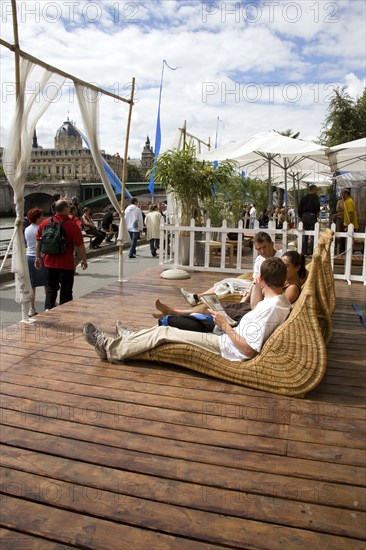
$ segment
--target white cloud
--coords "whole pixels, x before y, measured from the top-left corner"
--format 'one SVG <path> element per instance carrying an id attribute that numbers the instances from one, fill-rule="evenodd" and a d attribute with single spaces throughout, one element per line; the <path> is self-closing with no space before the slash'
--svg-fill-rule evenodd
<path id="1" fill-rule="evenodd" d="M 163 58 L 172 66 L 182 66 L 177 72 L 165 69 L 161 111 L 162 149 L 171 146 L 177 130 L 186 119 L 190 132 L 203 138 L 215 138 L 217 116 L 225 122 L 219 129 L 220 140 L 232 141 L 263 130 L 292 128 L 301 132 L 303 139 L 318 136 L 327 110 L 332 86 L 347 84 L 352 97 L 361 94 L 365 83 L 365 3 L 357 0 L 330 2 L 268 2 L 240 4 L 233 2 L 161 1 L 138 2 L 106 1 L 101 2 L 67 1 L 39 2 L 18 0 L 19 35 L 22 49 L 47 62 L 86 81 L 90 81 L 127 97 L 132 77 L 136 77 L 136 102 L 133 109 L 129 155 L 139 157 L 148 133 L 154 146 L 157 109 Z M 128 106 L 105 97 L 100 102 L 100 146 L 112 154 L 118 151 L 123 155 Z M 69 83 L 64 87 L 60 99 L 42 118 L 37 128 L 40 145 L 52 148 L 55 132 L 68 115 L 81 127 L 81 119 L 76 100 Z M 5 145 L 9 123 L 14 105 L 14 55 L 2 46 L 1 146 Z M 9 0 L 3 0 L 0 5 L 2 21 L 2 36 L 9 42 L 13 42 Z"/>

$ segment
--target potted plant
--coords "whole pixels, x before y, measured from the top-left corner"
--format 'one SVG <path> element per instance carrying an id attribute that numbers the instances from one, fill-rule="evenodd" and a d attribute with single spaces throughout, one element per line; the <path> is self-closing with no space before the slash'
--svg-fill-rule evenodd
<path id="1" fill-rule="evenodd" d="M 198 226 L 201 222 L 196 213 L 199 213 L 205 201 L 213 196 L 215 189 L 218 184 L 224 185 L 233 174 L 235 163 L 232 161 L 223 161 L 216 170 L 213 163 L 200 160 L 196 158 L 196 153 L 195 146 L 186 144 L 184 149 L 171 149 L 158 156 L 155 166 L 154 180 L 160 183 L 167 191 L 172 193 L 180 210 L 180 221 L 183 226 L 189 226 L 192 217 L 196 217 L 196 222 Z"/>
<path id="2" fill-rule="evenodd" d="M 155 167 L 155 174 L 154 179 L 162 185 L 168 191 L 172 193 L 181 211 L 181 221 L 182 225 L 189 225 L 193 213 L 203 205 L 204 201 L 212 196 L 218 183 L 224 185 L 233 172 L 235 163 L 232 161 L 225 161 L 215 170 L 213 163 L 197 159 L 194 145 L 186 145 L 183 150 L 173 149 L 169 150 L 158 156 Z"/>

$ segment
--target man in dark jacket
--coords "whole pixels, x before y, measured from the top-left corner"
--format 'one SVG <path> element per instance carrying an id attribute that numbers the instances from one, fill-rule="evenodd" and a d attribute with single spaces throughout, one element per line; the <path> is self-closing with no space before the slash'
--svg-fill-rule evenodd
<path id="1" fill-rule="evenodd" d="M 300 202 L 298 212 L 299 218 L 301 222 L 302 220 L 304 230 L 314 230 L 314 228 L 320 213 L 320 201 L 317 192 L 318 189 L 316 185 L 310 185 L 308 194 L 303 197 Z M 313 238 L 311 237 L 310 251 L 308 251 L 308 242 L 309 236 L 305 234 L 303 238 L 302 249 L 303 254 L 312 254 L 313 248 Z"/>
<path id="2" fill-rule="evenodd" d="M 113 219 L 114 209 L 113 207 L 110 207 L 105 213 L 103 217 L 102 224 L 102 228 L 107 234 L 106 240 L 107 242 L 111 242 L 113 238 L 114 234 L 118 233 L 118 227 L 117 225 L 113 223 Z"/>

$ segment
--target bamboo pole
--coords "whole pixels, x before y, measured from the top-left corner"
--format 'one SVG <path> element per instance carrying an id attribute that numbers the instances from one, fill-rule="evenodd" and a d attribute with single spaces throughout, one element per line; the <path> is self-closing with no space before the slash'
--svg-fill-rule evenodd
<path id="1" fill-rule="evenodd" d="M 19 39 L 17 13 L 16 0 L 11 0 L 13 24 L 14 47 L 13 47 L 15 62 L 15 79 L 16 101 L 17 109 L 19 107 L 23 113 L 24 107 L 24 103 L 20 99 L 21 82 L 20 81 L 20 54 Z M 15 229 L 12 240 L 12 246 L 18 232 L 22 232 L 23 228 L 24 206 L 21 213 L 17 211 L 18 221 L 16 221 Z M 22 317 L 21 322 L 30 322 L 28 311 L 30 302 L 21 304 L 21 313 Z M 16 163 L 19 163 L 21 152 L 21 144 L 19 140 Z"/>
<path id="2" fill-rule="evenodd" d="M 19 99 L 20 91 L 20 55 L 19 40 L 18 27 L 16 5 L 16 0 L 11 0 L 13 21 L 14 48 L 13 49 L 15 56 L 15 77 L 16 97 L 17 101 Z"/>
<path id="3" fill-rule="evenodd" d="M 125 191 L 126 185 L 127 167 L 128 153 L 130 130 L 134 95 L 135 83 L 135 76 L 132 79 L 131 93 L 131 97 L 129 103 L 129 108 L 128 119 L 127 123 L 125 144 L 124 157 L 122 171 L 122 179 L 121 202 L 121 206 L 122 216 L 124 216 Z M 119 271 L 118 282 L 124 282 L 123 277 L 123 244 L 119 246 Z M 121 221 L 122 224 L 122 218 Z"/>
<path id="4" fill-rule="evenodd" d="M 131 100 L 122 97 L 118 95 L 103 89 L 90 83 L 84 81 L 64 71 L 46 63 L 22 50 L 14 44 L 13 45 L 0 38 L 0 44 L 6 47 L 20 56 L 50 71 L 58 74 L 63 77 L 71 80 L 76 83 L 88 88 L 104 94 L 126 103 L 130 103 Z M 11 1 L 15 3 L 15 0 Z"/>

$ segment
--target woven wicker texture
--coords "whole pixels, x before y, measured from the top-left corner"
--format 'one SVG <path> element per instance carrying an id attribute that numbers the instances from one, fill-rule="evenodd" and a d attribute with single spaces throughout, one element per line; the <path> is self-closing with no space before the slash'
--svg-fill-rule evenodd
<path id="1" fill-rule="evenodd" d="M 319 323 L 324 340 L 326 344 L 331 340 L 333 326 L 332 317 L 335 307 L 335 287 L 330 255 L 330 250 L 333 238 L 333 232 L 330 230 L 325 230 L 320 236 L 317 249 L 321 260 L 320 265 L 321 269 L 319 271 L 316 282 L 315 289 L 316 305 Z"/>
<path id="2" fill-rule="evenodd" d="M 315 249 L 308 276 L 301 293 L 288 318 L 270 337 L 263 346 L 261 353 L 251 360 L 240 362 L 232 362 L 187 344 L 165 344 L 133 358 L 134 360 L 155 361 L 180 366 L 217 378 L 256 389 L 289 396 L 302 396 L 316 387 L 323 378 L 326 367 L 326 349 L 322 331 L 329 339 L 331 328 L 331 320 L 325 321 L 333 306 L 333 298 L 327 298 L 326 287 L 331 284 L 328 268 L 321 265 L 328 260 L 332 235 L 325 235 L 322 244 Z M 322 323 L 323 332 L 317 319 L 320 314 Z M 315 303 L 319 296 L 321 304 Z"/>

